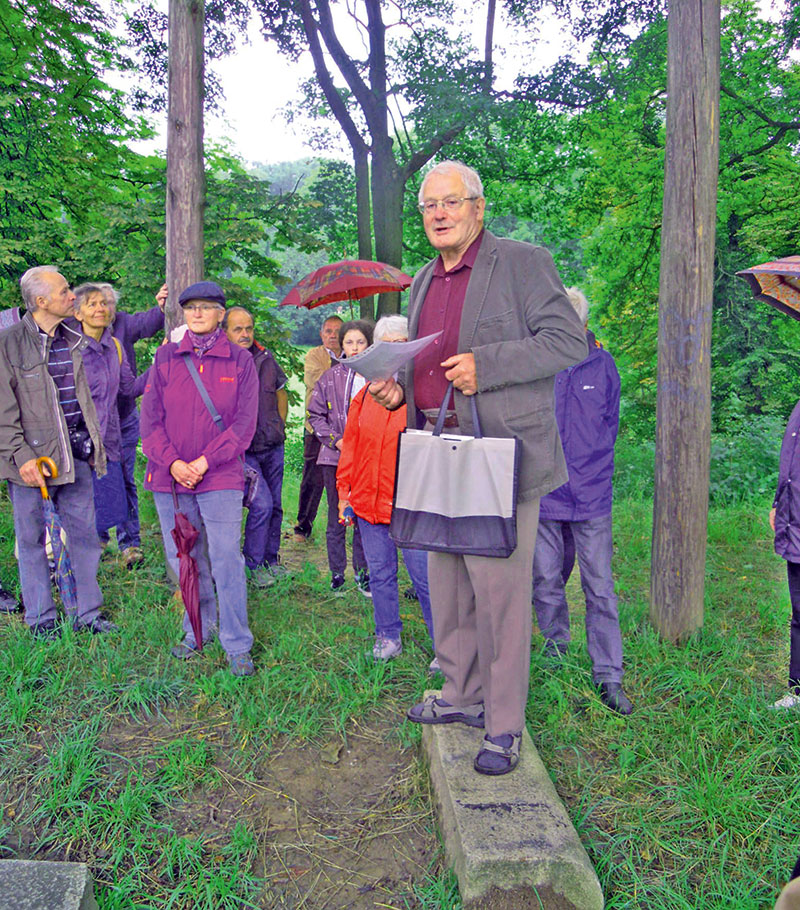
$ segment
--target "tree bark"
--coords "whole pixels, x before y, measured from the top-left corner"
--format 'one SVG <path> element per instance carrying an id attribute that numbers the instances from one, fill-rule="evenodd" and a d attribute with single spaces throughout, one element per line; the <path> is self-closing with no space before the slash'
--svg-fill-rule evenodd
<path id="1" fill-rule="evenodd" d="M 377 260 L 400 268 L 402 264 L 403 195 L 405 184 L 405 176 L 394 157 L 391 138 L 386 137 L 385 141 L 373 145 L 371 182 L 373 205 L 373 220 L 375 239 L 375 252 Z M 395 291 L 381 294 L 378 299 L 377 318 L 387 314 L 398 313 L 400 309 L 400 293 Z"/>
<path id="2" fill-rule="evenodd" d="M 710 399 L 710 346 L 719 143 L 719 86 L 720 18 L 719 0 L 673 0 L 669 9 L 667 133 L 660 272 L 656 451 L 650 617 L 661 636 L 676 643 L 702 626 L 707 524 L 711 410 Z"/>
<path id="3" fill-rule="evenodd" d="M 166 311 L 167 332 L 184 321 L 178 302 L 179 293 L 189 285 L 204 278 L 204 224 L 205 184 L 203 150 L 204 0 L 169 0 L 169 33 L 166 227 L 167 239 L 167 279 L 169 295 Z"/>

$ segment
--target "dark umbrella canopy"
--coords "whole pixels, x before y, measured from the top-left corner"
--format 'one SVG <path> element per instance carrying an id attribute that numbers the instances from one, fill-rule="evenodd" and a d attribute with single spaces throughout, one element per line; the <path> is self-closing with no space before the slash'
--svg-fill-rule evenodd
<path id="1" fill-rule="evenodd" d="M 36 466 L 41 478 L 39 486 L 42 497 L 42 509 L 46 528 L 50 537 L 55 567 L 55 576 L 64 609 L 68 617 L 73 618 L 77 616 L 78 601 L 76 584 L 68 551 L 62 540 L 62 524 L 48 490 L 46 482 L 48 477 L 54 479 L 58 476 L 57 466 L 51 458 L 43 456 L 36 459 Z M 48 468 L 49 474 L 45 474 L 44 467 Z"/>
<path id="2" fill-rule="evenodd" d="M 179 511 L 175 486 L 173 481 L 173 497 L 175 516 L 175 526 L 171 532 L 176 547 L 179 560 L 179 583 L 181 595 L 191 626 L 198 652 L 203 650 L 203 633 L 199 602 L 199 575 L 196 561 L 191 553 L 200 533 L 192 524 L 186 515 Z"/>
<path id="3" fill-rule="evenodd" d="M 321 267 L 300 280 L 281 302 L 281 306 L 290 306 L 305 307 L 309 309 L 326 304 L 346 300 L 354 301 L 373 294 L 405 289 L 411 284 L 411 277 L 396 268 L 384 263 L 364 260 L 344 260 Z"/>
<path id="4" fill-rule="evenodd" d="M 748 282 L 755 297 L 771 305 L 795 319 L 800 320 L 800 256 L 791 256 L 759 265 L 735 273 Z"/>

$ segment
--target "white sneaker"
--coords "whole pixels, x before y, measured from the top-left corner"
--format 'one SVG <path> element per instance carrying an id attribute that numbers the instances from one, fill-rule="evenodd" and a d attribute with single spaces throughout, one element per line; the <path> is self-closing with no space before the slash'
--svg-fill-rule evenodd
<path id="1" fill-rule="evenodd" d="M 439 663 L 438 657 L 435 656 L 429 665 L 428 669 L 429 675 L 434 675 L 442 671 Z"/>
<path id="2" fill-rule="evenodd" d="M 770 710 L 779 710 L 800 708 L 800 695 L 790 692 L 789 692 L 773 704 L 768 706 Z"/>
<path id="3" fill-rule="evenodd" d="M 381 636 L 376 636 L 376 640 L 373 649 L 373 656 L 375 660 L 388 660 L 394 658 L 402 653 L 402 644 L 400 640 L 395 640 Z"/>

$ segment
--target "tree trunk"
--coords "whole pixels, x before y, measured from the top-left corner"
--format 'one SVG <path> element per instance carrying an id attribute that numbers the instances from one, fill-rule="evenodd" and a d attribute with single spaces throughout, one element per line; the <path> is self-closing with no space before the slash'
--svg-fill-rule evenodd
<path id="1" fill-rule="evenodd" d="M 203 278 L 204 268 L 203 224 L 205 197 L 203 146 L 204 0 L 169 0 L 169 62 L 166 217 L 167 249 L 167 281 L 169 289 L 166 317 L 167 331 L 184 321 L 178 302 L 179 293 L 189 285 Z"/>
<path id="2" fill-rule="evenodd" d="M 661 635 L 675 643 L 702 626 L 707 523 L 710 435 L 710 346 L 718 160 L 720 17 L 719 0 L 672 0 L 668 23 L 668 90 L 666 156 L 660 272 L 656 451 L 650 618 Z"/>
<path id="3" fill-rule="evenodd" d="M 372 239 L 372 222 L 370 196 L 368 151 L 366 147 L 353 148 L 355 178 L 356 182 L 357 230 L 358 248 L 358 258 L 364 260 L 373 260 Z M 360 318 L 372 320 L 374 316 L 374 295 L 360 299 Z"/>
<path id="4" fill-rule="evenodd" d="M 376 259 L 394 266 L 398 268 L 402 268 L 402 251 L 403 197 L 405 182 L 405 176 L 395 160 L 392 150 L 392 140 L 373 145 L 371 189 L 372 193 Z M 379 295 L 377 317 L 400 312 L 400 292 L 389 292 Z"/>

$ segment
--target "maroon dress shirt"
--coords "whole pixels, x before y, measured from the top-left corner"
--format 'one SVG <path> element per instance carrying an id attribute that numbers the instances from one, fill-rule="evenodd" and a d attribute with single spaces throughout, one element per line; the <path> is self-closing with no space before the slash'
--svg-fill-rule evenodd
<path id="1" fill-rule="evenodd" d="M 420 410 L 437 409 L 441 406 L 448 384 L 441 362 L 458 353 L 467 353 L 458 350 L 458 339 L 464 301 L 472 269 L 484 235 L 483 229 L 468 248 L 457 265 L 449 271 L 445 270 L 441 254 L 435 262 L 432 277 L 420 313 L 416 334 L 417 339 L 443 330 L 443 334 L 414 359 L 414 395 L 416 407 Z M 454 408 L 453 396 L 451 392 L 448 408 Z"/>

